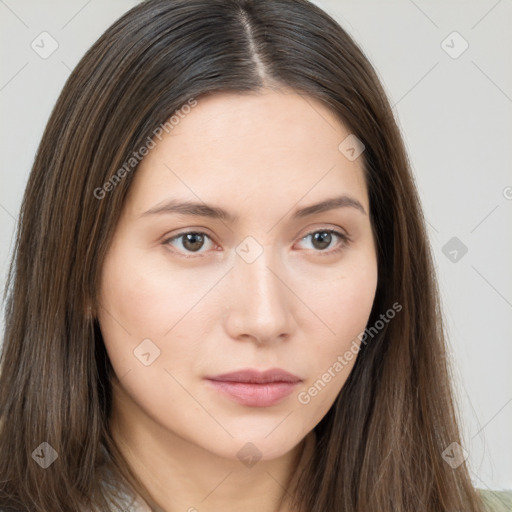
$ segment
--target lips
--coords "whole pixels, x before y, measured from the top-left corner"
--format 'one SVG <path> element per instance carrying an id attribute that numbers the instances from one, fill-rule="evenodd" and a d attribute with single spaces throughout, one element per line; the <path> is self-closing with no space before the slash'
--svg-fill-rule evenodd
<path id="1" fill-rule="evenodd" d="M 242 405 L 254 407 L 267 407 L 278 404 L 293 392 L 296 387 L 303 380 L 291 373 L 281 369 L 271 369 L 263 372 L 251 369 L 246 369 L 205 378 L 207 382 L 218 391 L 232 400 Z"/>

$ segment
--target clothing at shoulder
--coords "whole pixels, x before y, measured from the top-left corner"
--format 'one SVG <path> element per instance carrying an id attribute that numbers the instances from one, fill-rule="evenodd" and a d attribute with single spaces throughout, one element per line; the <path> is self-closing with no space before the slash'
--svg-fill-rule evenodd
<path id="1" fill-rule="evenodd" d="M 512 512 L 512 490 L 498 491 L 483 489 L 477 489 L 482 498 L 486 508 L 487 512 Z"/>

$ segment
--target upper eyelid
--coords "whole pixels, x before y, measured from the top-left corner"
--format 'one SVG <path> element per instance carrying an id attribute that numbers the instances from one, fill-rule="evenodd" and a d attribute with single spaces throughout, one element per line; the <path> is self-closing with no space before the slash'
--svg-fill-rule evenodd
<path id="1" fill-rule="evenodd" d="M 309 231 L 305 234 L 300 237 L 300 241 L 301 240 L 315 233 L 324 231 L 327 232 L 332 233 L 337 236 L 341 239 L 341 243 L 347 243 L 352 242 L 352 238 L 345 230 L 340 228 L 325 227 L 323 228 L 317 228 Z"/>
<path id="2" fill-rule="evenodd" d="M 317 232 L 323 232 L 321 231 L 331 232 L 345 238 L 349 239 L 350 237 L 343 229 L 337 228 L 318 228 L 320 229 L 316 229 L 309 231 L 304 235 L 300 238 L 303 238 Z"/>
<path id="3" fill-rule="evenodd" d="M 324 231 L 334 232 L 339 234 L 339 235 L 350 239 L 350 235 L 343 229 L 338 227 L 331 227 L 323 226 L 325 227 L 315 228 L 308 231 L 304 234 L 300 236 L 300 240 L 301 239 L 314 233 Z M 212 240 L 214 240 L 214 237 L 205 231 L 201 231 L 202 227 L 201 229 L 188 229 L 180 232 L 171 236 L 166 236 L 164 237 L 166 241 L 173 240 L 181 236 L 191 233 L 195 233 L 208 236 Z"/>

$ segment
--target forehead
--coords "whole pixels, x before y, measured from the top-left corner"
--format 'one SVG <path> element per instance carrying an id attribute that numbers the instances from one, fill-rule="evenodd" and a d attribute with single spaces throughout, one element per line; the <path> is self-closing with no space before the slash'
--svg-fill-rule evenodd
<path id="1" fill-rule="evenodd" d="M 362 158 L 351 161 L 339 150 L 340 143 L 351 134 L 341 121 L 320 100 L 288 90 L 266 90 L 258 93 L 218 93 L 197 98 L 197 105 L 178 116 L 170 132 L 164 134 L 139 165 L 129 196 L 137 210 L 177 193 L 180 197 L 221 202 L 227 199 L 234 203 L 241 200 L 247 202 L 259 194 L 264 194 L 268 202 L 276 201 L 281 204 L 286 196 L 297 201 L 306 196 L 325 198 L 326 194 L 345 193 L 357 196 L 368 212 L 367 197 Z"/>

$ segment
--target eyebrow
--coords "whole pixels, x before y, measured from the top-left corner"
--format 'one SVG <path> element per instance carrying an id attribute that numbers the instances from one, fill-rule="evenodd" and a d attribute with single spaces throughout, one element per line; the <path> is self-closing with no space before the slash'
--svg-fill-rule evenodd
<path id="1" fill-rule="evenodd" d="M 193 216 L 206 217 L 232 223 L 236 223 L 239 219 L 237 216 L 219 207 L 200 202 L 186 201 L 179 201 L 175 199 L 170 199 L 144 212 L 141 216 L 156 214 L 172 214 L 174 213 Z M 339 208 L 349 207 L 357 210 L 366 216 L 367 214 L 362 204 L 356 199 L 347 195 L 337 196 L 300 209 L 294 213 L 293 218 L 298 219 Z"/>

